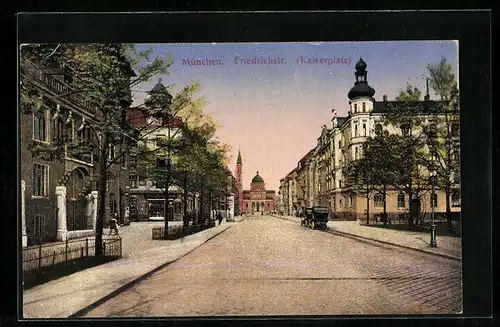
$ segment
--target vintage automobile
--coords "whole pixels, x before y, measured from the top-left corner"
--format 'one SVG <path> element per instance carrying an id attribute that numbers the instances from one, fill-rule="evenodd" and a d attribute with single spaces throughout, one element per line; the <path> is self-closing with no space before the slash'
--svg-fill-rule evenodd
<path id="1" fill-rule="evenodd" d="M 310 227 L 308 228 L 314 229 L 318 227 L 322 229 L 327 229 L 327 224 L 329 217 L 329 208 L 325 206 L 314 206 L 311 208 L 306 208 L 306 213 L 305 217 L 301 221 L 301 225 L 305 227 Z"/>

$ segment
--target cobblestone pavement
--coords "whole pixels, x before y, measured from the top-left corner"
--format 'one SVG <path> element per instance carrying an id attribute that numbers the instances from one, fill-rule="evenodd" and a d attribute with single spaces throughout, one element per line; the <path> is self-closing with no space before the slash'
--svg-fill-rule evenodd
<path id="1" fill-rule="evenodd" d="M 389 246 L 376 245 L 315 230 L 306 229 L 293 222 L 264 216 L 252 216 L 201 246 L 189 254 L 89 312 L 86 317 L 121 316 L 227 316 L 250 315 L 350 315 L 459 313 L 462 307 L 461 284 L 461 263 L 449 259 Z"/>

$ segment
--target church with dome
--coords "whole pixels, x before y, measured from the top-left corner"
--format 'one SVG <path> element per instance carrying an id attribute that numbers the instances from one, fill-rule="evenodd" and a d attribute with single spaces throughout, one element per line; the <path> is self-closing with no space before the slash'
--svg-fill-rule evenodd
<path id="1" fill-rule="evenodd" d="M 264 180 L 260 175 L 258 170 L 251 181 L 250 190 L 243 190 L 242 183 L 242 160 L 241 153 L 239 150 L 238 154 L 236 172 L 236 182 L 239 194 L 240 212 L 247 214 L 257 214 L 275 212 L 276 210 L 275 190 L 266 190 Z"/>

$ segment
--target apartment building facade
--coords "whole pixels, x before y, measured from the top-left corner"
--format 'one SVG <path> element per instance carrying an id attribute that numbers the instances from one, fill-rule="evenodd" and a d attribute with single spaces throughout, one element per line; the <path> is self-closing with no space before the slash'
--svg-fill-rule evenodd
<path id="1" fill-rule="evenodd" d="M 334 109 L 332 113 L 332 117 L 330 126 L 323 125 L 315 148 L 308 152 L 309 177 L 306 181 L 308 185 L 303 185 L 304 180 L 300 174 L 289 173 L 280 182 L 280 201 L 285 209 L 285 214 L 297 214 L 304 211 L 305 207 L 316 205 L 326 206 L 330 208 L 332 219 L 345 219 L 349 220 L 366 219 L 367 210 L 372 218 L 384 211 L 384 201 L 388 215 L 394 220 L 409 212 L 410 195 L 399 189 L 388 188 L 385 197 L 379 193 L 371 194 L 368 202 L 365 195 L 360 194 L 354 186 L 349 173 L 349 168 L 351 163 L 363 157 L 363 147 L 368 138 L 373 137 L 378 130 L 401 135 L 407 131 L 387 123 L 385 116 L 393 106 L 398 105 L 397 101 L 388 101 L 386 95 L 381 102 L 374 99 L 375 90 L 368 85 L 366 64 L 361 58 L 355 68 L 355 84 L 348 93 L 349 105 L 347 117 L 338 117 Z M 446 194 L 443 188 L 436 188 L 432 201 L 430 188 L 426 187 L 417 195 L 421 204 L 421 214 L 424 219 L 429 218 L 432 203 L 436 212 L 446 212 Z M 431 100 L 427 94 L 424 101 L 417 101 L 411 105 L 418 110 L 421 126 L 411 132 L 417 134 L 435 122 L 435 117 L 441 115 L 432 108 L 439 108 L 440 102 Z M 452 212 L 460 212 L 460 181 L 458 173 L 453 176 L 452 191 L 450 202 Z M 294 185 L 300 185 L 300 190 L 307 189 L 310 199 L 306 202 L 297 201 L 291 203 L 286 199 L 296 191 Z M 452 136 L 452 142 L 458 142 L 458 128 L 454 126 Z M 424 175 L 430 173 L 422 167 Z M 453 155 L 459 160 L 459 152 Z M 302 158 L 298 163 L 299 168 L 301 164 Z"/>

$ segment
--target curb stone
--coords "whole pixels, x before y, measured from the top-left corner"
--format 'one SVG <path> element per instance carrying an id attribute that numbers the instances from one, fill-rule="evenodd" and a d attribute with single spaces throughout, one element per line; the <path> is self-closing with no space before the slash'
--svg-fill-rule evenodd
<path id="1" fill-rule="evenodd" d="M 462 258 L 460 257 L 428 250 L 410 246 L 398 244 L 386 241 L 376 239 L 358 235 L 345 232 L 338 231 L 330 228 L 327 229 L 331 234 L 335 233 L 341 235 L 339 236 L 344 236 L 352 238 L 356 238 L 366 240 L 377 242 L 393 246 L 395 246 L 407 249 L 421 252 L 432 255 L 440 256 L 449 259 L 457 261 L 462 261 Z"/>
<path id="2" fill-rule="evenodd" d="M 424 249 L 419 248 L 390 242 L 372 238 L 367 237 L 336 230 L 329 228 L 327 229 L 330 233 L 334 232 L 342 236 L 367 240 L 377 242 L 384 244 L 400 247 L 407 249 L 421 252 L 432 255 L 440 256 L 449 259 L 462 262 L 462 258 L 455 256 Z M 296 221 L 284 217 L 274 216 L 278 218 L 294 222 Z"/>
<path id="3" fill-rule="evenodd" d="M 103 297 L 70 315 L 68 318 L 78 318 L 83 316 L 95 308 L 116 296 L 138 283 L 149 277 L 158 271 L 179 260 L 192 252 L 198 248 L 202 245 L 231 228 L 233 226 L 228 226 L 228 227 L 205 240 L 200 244 L 189 251 L 181 255 L 177 258 L 166 262 L 139 276 L 130 281 L 111 292 L 107 295 Z"/>

